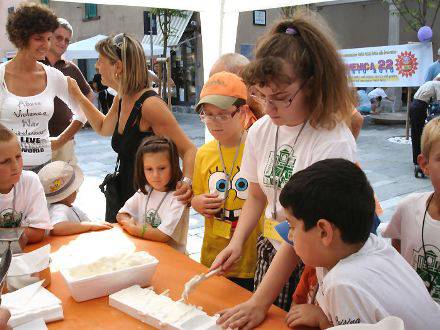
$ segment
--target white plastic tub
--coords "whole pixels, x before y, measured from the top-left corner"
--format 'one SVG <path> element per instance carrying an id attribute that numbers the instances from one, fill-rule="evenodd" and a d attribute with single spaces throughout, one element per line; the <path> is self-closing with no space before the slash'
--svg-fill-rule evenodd
<path id="1" fill-rule="evenodd" d="M 76 278 L 71 275 L 71 269 L 62 269 L 60 272 L 65 281 L 74 300 L 80 302 L 109 295 L 131 286 L 134 285 L 138 285 L 142 287 L 149 286 L 153 275 L 156 269 L 158 262 L 156 258 L 150 256 L 151 258 L 147 263 L 96 275 L 80 278 Z M 136 252 L 139 253 L 147 253 L 145 252 Z"/>

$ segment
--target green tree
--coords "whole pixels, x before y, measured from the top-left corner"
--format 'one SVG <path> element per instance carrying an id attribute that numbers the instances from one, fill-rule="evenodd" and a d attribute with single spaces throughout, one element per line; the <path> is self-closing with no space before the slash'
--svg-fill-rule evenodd
<path id="1" fill-rule="evenodd" d="M 440 0 L 383 0 L 386 2 L 394 4 L 400 16 L 404 19 L 407 24 L 409 28 L 416 32 L 423 26 L 433 27 L 440 9 Z"/>
<path id="2" fill-rule="evenodd" d="M 163 50 L 162 57 L 166 58 L 167 56 L 168 41 L 170 37 L 175 35 L 177 31 L 178 32 L 176 28 L 171 25 L 172 19 L 174 17 L 186 17 L 187 13 L 186 11 L 172 9 L 160 8 L 153 8 L 149 10 L 152 15 L 156 15 L 158 25 L 162 33 L 163 37 Z M 171 91 L 167 91 L 166 84 L 166 79 L 162 79 L 162 87 L 163 95 L 164 97 Z M 167 77 L 167 71 L 166 65 L 162 65 L 162 69 L 163 77 Z"/>
<path id="3" fill-rule="evenodd" d="M 174 36 L 178 30 L 171 26 L 172 17 L 184 17 L 187 15 L 186 11 L 170 9 L 160 8 L 153 8 L 149 11 L 157 17 L 158 25 L 163 35 L 163 52 L 162 56 L 166 58 L 169 37 Z"/>

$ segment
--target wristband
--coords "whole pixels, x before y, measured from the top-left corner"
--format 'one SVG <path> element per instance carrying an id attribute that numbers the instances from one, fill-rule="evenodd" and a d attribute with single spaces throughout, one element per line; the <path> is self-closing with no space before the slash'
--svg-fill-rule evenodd
<path id="1" fill-rule="evenodd" d="M 141 234 L 141 238 L 144 238 L 144 236 L 147 226 L 147 224 L 145 223 L 142 228 Z"/>

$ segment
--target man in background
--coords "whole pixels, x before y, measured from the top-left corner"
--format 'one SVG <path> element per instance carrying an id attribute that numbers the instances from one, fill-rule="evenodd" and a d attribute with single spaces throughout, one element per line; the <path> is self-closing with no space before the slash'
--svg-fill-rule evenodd
<path id="1" fill-rule="evenodd" d="M 67 162 L 76 166 L 74 135 L 82 128 L 82 123 L 76 120 L 72 121 L 72 112 L 66 104 L 58 98 L 54 99 L 54 113 L 49 122 L 49 128 L 50 136 L 67 142 L 61 147 L 57 148 L 57 143 L 52 143 L 52 161 L 59 160 Z M 76 80 L 83 94 L 93 102 L 93 93 L 88 83 L 79 69 L 74 63 L 63 58 L 63 55 L 66 51 L 72 37 L 73 31 L 72 27 L 67 20 L 58 17 L 59 26 L 54 32 L 51 41 L 49 51 L 44 62 L 44 64 L 54 67 L 62 72 L 65 76 L 69 76 Z M 61 134 L 67 127 L 69 129 L 63 134 Z"/>

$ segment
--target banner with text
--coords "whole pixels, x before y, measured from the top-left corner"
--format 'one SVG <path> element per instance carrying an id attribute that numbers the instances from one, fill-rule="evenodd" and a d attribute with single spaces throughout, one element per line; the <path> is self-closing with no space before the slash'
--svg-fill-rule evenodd
<path id="1" fill-rule="evenodd" d="M 345 49 L 339 50 L 348 68 L 353 85 L 357 87 L 411 87 L 423 85 L 429 67 L 433 62 L 432 47 L 432 43 L 411 43 L 411 44 L 349 49 Z"/>

